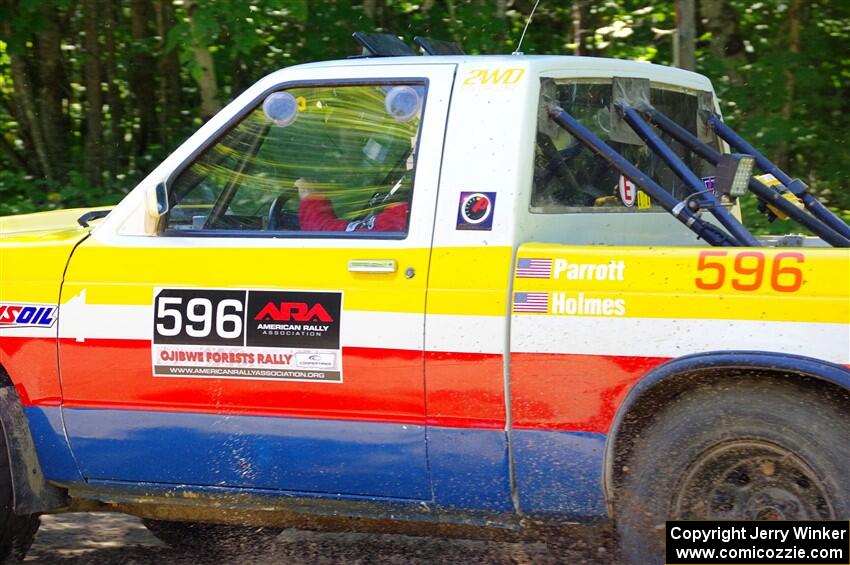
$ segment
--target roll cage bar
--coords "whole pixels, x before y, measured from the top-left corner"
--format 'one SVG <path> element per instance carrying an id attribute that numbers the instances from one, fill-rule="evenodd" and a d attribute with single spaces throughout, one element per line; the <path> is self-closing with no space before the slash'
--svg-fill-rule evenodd
<path id="1" fill-rule="evenodd" d="M 630 162 L 617 151 L 589 130 L 554 101 L 548 101 L 548 113 L 550 118 L 630 180 L 698 236 L 714 246 L 761 246 L 760 242 L 724 206 L 712 191 L 706 190 L 702 181 L 655 132 L 652 124 L 696 155 L 717 168 L 725 156 L 648 103 L 650 80 L 615 78 L 613 84 L 612 124 L 625 123 L 631 131 L 622 131 L 625 137 L 636 135 L 683 181 L 690 194 L 681 201 Z M 771 221 L 781 213 L 794 220 L 833 247 L 850 247 L 850 228 L 808 192 L 806 184 L 798 179 L 793 179 L 765 157 L 722 121 L 707 101 L 713 102 L 712 92 L 699 92 L 698 124 L 708 132 L 715 134 L 746 157 L 753 157 L 758 168 L 777 179 L 779 186 L 768 185 L 751 175 L 746 186 L 760 201 L 760 209 Z M 726 230 L 703 220 L 700 216 L 701 209 L 707 209 Z"/>

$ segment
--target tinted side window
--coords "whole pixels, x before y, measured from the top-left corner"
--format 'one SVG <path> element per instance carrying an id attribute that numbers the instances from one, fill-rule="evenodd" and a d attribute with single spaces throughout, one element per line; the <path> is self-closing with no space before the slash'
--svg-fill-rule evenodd
<path id="1" fill-rule="evenodd" d="M 620 199 L 618 187 L 620 175 L 602 159 L 549 119 L 545 111 L 541 111 L 538 118 L 531 211 L 537 213 L 661 211 L 646 194 L 640 193 L 637 199 L 628 206 Z M 647 147 L 615 142 L 609 138 L 612 95 L 612 83 L 608 81 L 557 83 L 541 96 L 541 109 L 548 103 L 547 97 L 554 97 L 559 105 L 617 151 L 681 200 L 689 193 L 685 186 L 663 162 L 660 158 Z M 651 104 L 693 133 L 697 133 L 697 98 L 695 94 L 653 87 L 650 92 Z M 662 138 L 697 174 L 708 177 L 712 169 L 666 135 L 658 132 Z"/>
<path id="2" fill-rule="evenodd" d="M 170 233 L 235 231 L 269 233 L 311 234 L 333 232 L 352 235 L 380 232 L 401 235 L 407 233 L 417 143 L 425 93 L 424 84 L 397 84 L 389 85 L 323 85 L 295 88 L 270 94 L 256 108 L 177 176 L 170 189 L 172 208 L 165 227 Z"/>

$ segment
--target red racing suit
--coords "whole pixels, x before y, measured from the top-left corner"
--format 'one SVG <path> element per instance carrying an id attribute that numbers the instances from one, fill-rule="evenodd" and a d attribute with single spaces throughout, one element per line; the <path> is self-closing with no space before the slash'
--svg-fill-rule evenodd
<path id="1" fill-rule="evenodd" d="M 337 217 L 329 199 L 323 196 L 312 194 L 300 200 L 299 215 L 300 229 L 304 231 L 337 231 L 341 232 L 354 231 L 399 232 L 405 231 L 409 206 L 407 202 L 399 202 L 391 204 L 378 213 L 363 220 L 348 221 Z"/>

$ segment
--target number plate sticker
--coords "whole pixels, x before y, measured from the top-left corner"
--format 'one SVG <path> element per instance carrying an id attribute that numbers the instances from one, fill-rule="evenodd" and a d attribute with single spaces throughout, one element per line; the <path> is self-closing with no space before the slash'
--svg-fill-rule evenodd
<path id="1" fill-rule="evenodd" d="M 159 377 L 221 378 L 325 382 L 342 383 L 342 356 L 340 344 L 340 334 L 342 311 L 342 292 L 263 290 L 230 290 L 167 288 L 156 288 L 154 292 L 154 322 L 152 348 L 153 375 Z"/>

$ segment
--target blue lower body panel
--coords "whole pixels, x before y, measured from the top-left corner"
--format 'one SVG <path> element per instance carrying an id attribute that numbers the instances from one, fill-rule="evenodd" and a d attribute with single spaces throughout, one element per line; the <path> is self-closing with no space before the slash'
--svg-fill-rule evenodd
<path id="1" fill-rule="evenodd" d="M 78 484 L 84 478 L 92 483 L 110 482 L 120 490 L 120 482 L 262 490 L 267 494 L 282 491 L 356 499 L 360 497 L 434 502 L 438 511 L 513 513 L 510 481 L 507 432 L 499 430 L 429 427 L 390 423 L 99 409 L 64 409 L 64 417 L 73 456 L 63 433 L 62 413 L 59 408 L 26 407 L 26 413 L 46 478 L 57 482 Z M 521 510 L 525 514 L 551 520 L 603 518 L 606 514 L 602 485 L 603 457 L 606 435 L 597 433 L 520 430 L 513 432 L 513 451 L 516 485 Z"/>
<path id="2" fill-rule="evenodd" d="M 424 500 L 431 500 L 425 448 L 425 427 L 405 424 L 185 413 L 90 409 L 64 409 L 65 420 L 70 442 L 84 477 L 88 479 L 269 489 Z"/>
<path id="3" fill-rule="evenodd" d="M 428 431 L 429 458 L 431 466 L 435 503 L 440 508 L 456 510 L 469 510 L 499 512 L 513 512 L 514 508 L 511 498 L 507 436 L 505 430 L 491 430 L 430 427 Z"/>
<path id="4" fill-rule="evenodd" d="M 523 513 L 534 516 L 580 520 L 606 517 L 606 510 L 602 482 L 603 463 L 606 435 L 597 433 L 524 430 L 513 431 L 513 447 L 516 478 L 520 504 Z"/>
<path id="5" fill-rule="evenodd" d="M 74 482 L 83 480 L 64 433 L 61 409 L 57 407 L 48 407 L 26 406 L 24 410 L 42 470 L 45 476 L 51 480 L 65 482 Z"/>

